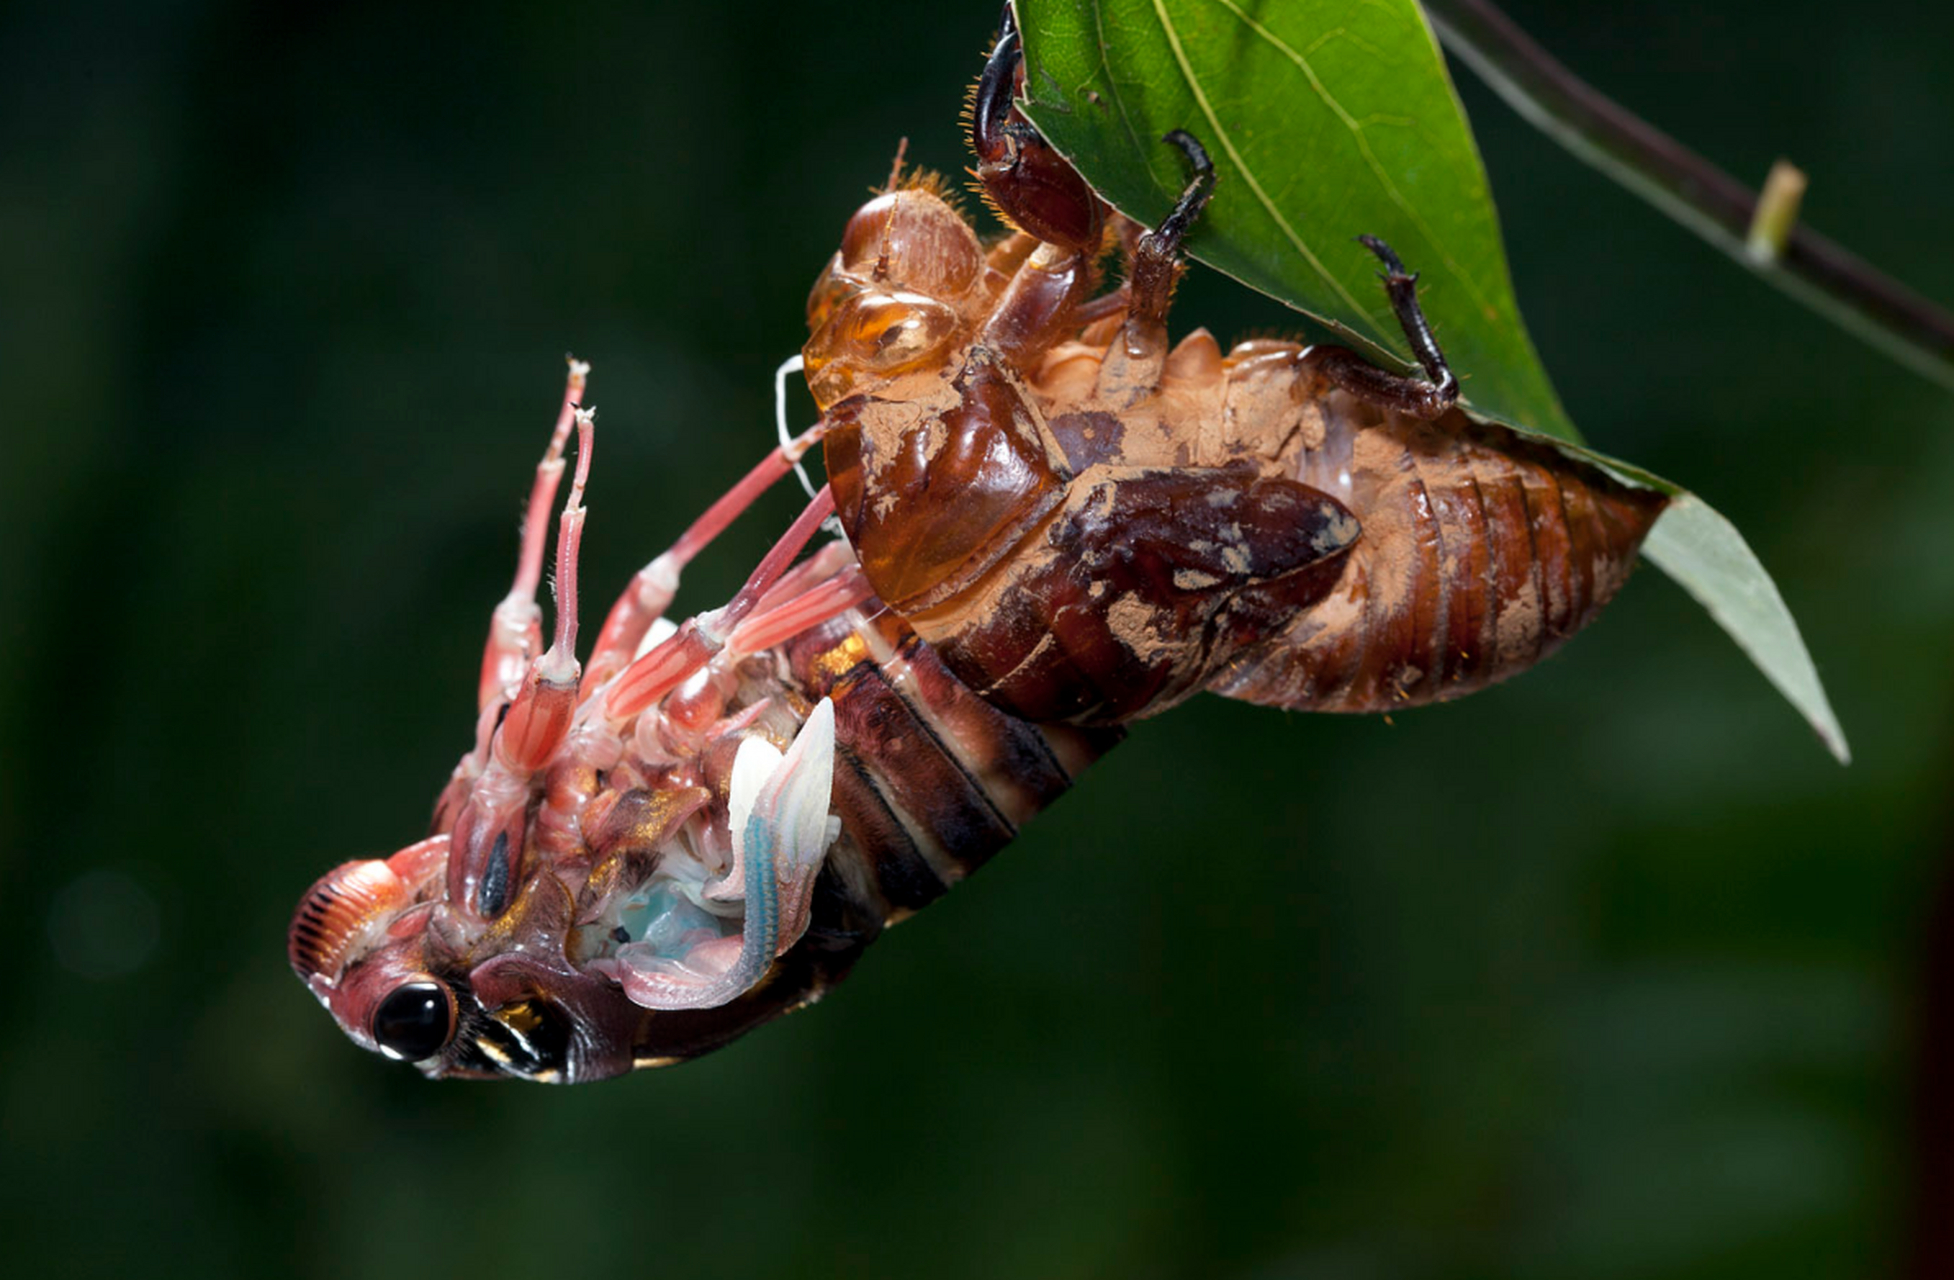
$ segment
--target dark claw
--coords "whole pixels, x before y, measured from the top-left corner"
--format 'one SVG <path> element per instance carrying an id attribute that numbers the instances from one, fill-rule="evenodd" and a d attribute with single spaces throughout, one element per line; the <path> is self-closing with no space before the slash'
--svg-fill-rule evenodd
<path id="1" fill-rule="evenodd" d="M 1392 276 L 1405 278 L 1415 282 L 1417 275 L 1408 271 L 1393 249 L 1380 238 L 1369 235 L 1359 235 L 1355 239 L 1367 248 L 1382 261 L 1388 271 L 1387 279 Z"/>
<path id="2" fill-rule="evenodd" d="M 1184 130 L 1176 128 L 1163 135 L 1162 141 L 1175 145 L 1184 152 L 1196 177 L 1204 177 L 1211 174 L 1213 168 L 1210 158 L 1202 145 L 1190 134 Z"/>
<path id="3" fill-rule="evenodd" d="M 1065 159 L 1052 149 L 1016 106 L 1024 69 L 1020 37 L 1008 3 L 1001 16 L 999 36 L 977 86 L 968 137 L 979 163 L 975 172 L 999 209 L 1014 225 L 1039 239 L 1076 250 L 1097 252 L 1101 244 L 1105 206 Z"/>
<path id="4" fill-rule="evenodd" d="M 1191 134 L 1177 128 L 1164 135 L 1162 140 L 1183 150 L 1191 171 L 1190 180 L 1168 216 L 1152 234 L 1159 249 L 1169 256 L 1179 251 L 1179 245 L 1212 196 L 1214 184 L 1214 173 L 1211 160 L 1205 149 Z"/>
<path id="5" fill-rule="evenodd" d="M 1354 238 L 1379 259 L 1386 269 L 1379 274 L 1393 311 L 1428 382 L 1383 371 L 1343 348 L 1325 348 L 1317 361 L 1339 386 L 1373 401 L 1430 421 L 1443 415 L 1458 399 L 1458 380 L 1448 364 L 1419 303 L 1416 289 L 1418 274 L 1409 271 L 1388 244 L 1376 236 L 1361 235 Z"/>

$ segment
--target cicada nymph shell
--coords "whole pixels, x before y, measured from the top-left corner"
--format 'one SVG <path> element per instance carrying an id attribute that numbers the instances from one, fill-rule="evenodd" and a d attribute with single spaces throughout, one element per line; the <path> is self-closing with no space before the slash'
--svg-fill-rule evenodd
<path id="1" fill-rule="evenodd" d="M 1023 65 L 1007 7 L 1003 32 L 977 92 L 970 134 L 987 198 L 1020 229 L 978 257 L 976 233 L 927 182 L 886 192 L 857 212 L 810 300 L 809 384 L 830 426 L 824 446 L 840 518 L 870 583 L 975 691 L 1034 722 L 1119 723 L 1159 712 L 1200 690 L 1301 710 L 1385 711 L 1457 697 L 1531 667 L 1586 625 L 1621 586 L 1666 498 L 1469 413 L 1417 300 L 1414 277 L 1381 240 L 1359 237 L 1385 267 L 1382 279 L 1424 376 L 1402 377 L 1341 348 L 1260 339 L 1224 352 L 1204 329 L 1169 347 L 1167 320 L 1182 240 L 1196 225 L 1212 189 L 1211 165 L 1197 140 L 1176 130 L 1192 178 L 1171 215 L 1149 231 L 1106 208 L 1014 105 Z M 1118 288 L 1100 292 L 1104 259 L 1116 250 L 1125 269 Z"/>

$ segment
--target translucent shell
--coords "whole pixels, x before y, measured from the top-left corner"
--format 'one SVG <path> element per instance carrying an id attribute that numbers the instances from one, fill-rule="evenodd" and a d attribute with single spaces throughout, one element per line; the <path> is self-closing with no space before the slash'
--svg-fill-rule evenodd
<path id="1" fill-rule="evenodd" d="M 976 282 L 984 265 L 984 253 L 969 223 L 939 197 L 926 190 L 911 188 L 881 194 L 854 213 L 844 231 L 840 251 L 841 264 L 848 273 L 877 282 L 888 282 L 947 301 L 960 297 Z"/>
<path id="2" fill-rule="evenodd" d="M 896 378 L 945 363 L 964 338 L 962 305 L 979 289 L 985 266 L 984 253 L 972 229 L 955 210 L 928 189 L 907 188 L 874 197 L 850 219 L 839 251 L 816 284 L 807 302 L 811 338 L 803 351 L 810 388 L 822 412 L 851 395 L 881 387 Z"/>
<path id="3" fill-rule="evenodd" d="M 864 289 L 834 305 L 827 319 L 803 350 L 810 389 L 822 411 L 850 395 L 898 376 L 943 363 L 960 339 L 960 318 L 955 308 L 913 292 L 886 293 Z"/>

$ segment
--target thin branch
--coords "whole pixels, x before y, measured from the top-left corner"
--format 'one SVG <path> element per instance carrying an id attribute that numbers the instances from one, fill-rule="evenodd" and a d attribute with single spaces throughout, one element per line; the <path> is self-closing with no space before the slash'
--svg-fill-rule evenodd
<path id="1" fill-rule="evenodd" d="M 1754 255 L 1745 247 L 1759 198 L 1747 186 L 1621 107 L 1572 74 L 1487 0 L 1422 0 L 1443 42 L 1521 115 L 1565 147 L 1800 302 L 1916 372 L 1954 389 L 1954 317 L 1831 241 L 1802 226 L 1793 227 L 1780 255 Z"/>

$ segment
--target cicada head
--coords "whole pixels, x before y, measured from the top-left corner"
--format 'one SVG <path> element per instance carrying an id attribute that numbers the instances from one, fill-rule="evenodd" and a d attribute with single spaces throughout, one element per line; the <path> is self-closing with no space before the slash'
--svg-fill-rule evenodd
<path id="1" fill-rule="evenodd" d="M 532 492 L 514 589 L 492 615 L 474 747 L 457 765 L 436 807 L 436 834 L 385 859 L 343 863 L 304 894 L 288 934 L 291 967 L 357 1045 L 414 1065 L 425 1074 L 574 1083 L 690 1058 L 813 998 L 859 950 L 861 926 L 847 918 L 818 947 L 806 946 L 815 881 L 840 824 L 829 814 L 836 726 L 832 704 L 785 683 L 775 660 L 737 649 L 705 654 L 670 693 L 626 714 L 599 700 L 576 660 L 576 571 L 593 418 L 577 405 L 587 367 L 572 361 L 561 417 Z M 539 656 L 533 589 L 540 574 L 549 499 L 565 468 L 561 452 L 572 424 L 579 429 L 578 469 L 559 524 L 555 638 Z M 600 635 L 600 649 L 657 648 L 646 598 L 633 589 Z M 824 573 L 838 575 L 849 562 L 828 557 Z"/>
<path id="2" fill-rule="evenodd" d="M 620 1074 L 635 1065 L 631 1041 L 641 1017 L 611 982 L 580 971 L 563 954 L 571 929 L 571 901 L 557 877 L 539 870 L 505 914 L 485 925 L 444 901 L 449 838 L 442 834 L 383 860 L 348 862 L 325 876 L 302 898 L 288 937 L 291 966 L 354 1042 L 373 1052 L 413 1064 L 431 1078 L 453 1076 L 566 1082 Z"/>
<path id="3" fill-rule="evenodd" d="M 983 250 L 966 220 L 927 185 L 906 187 L 875 196 L 849 220 L 841 247 L 813 289 L 807 306 L 811 337 L 803 351 L 811 391 L 823 411 L 848 395 L 885 389 L 905 376 L 941 368 L 967 341 L 973 317 L 970 301 L 981 289 L 985 265 Z"/>
<path id="4" fill-rule="evenodd" d="M 520 805 L 514 841 L 528 850 L 504 908 L 486 917 L 455 897 L 449 869 L 457 844 L 443 833 L 382 860 L 347 862 L 318 881 L 301 901 L 288 936 L 291 965 L 352 1041 L 373 1052 L 413 1064 L 427 1077 L 516 1078 L 549 1083 L 579 1083 L 696 1057 L 814 998 L 846 969 L 865 940 L 853 920 L 807 943 L 814 880 L 838 827 L 829 816 L 834 724 L 832 710 L 815 717 L 816 733 L 798 732 L 798 717 L 770 698 L 728 721 L 736 725 L 691 763 L 658 771 L 622 762 L 578 809 L 573 830 L 554 828 L 544 819 L 546 779 L 536 779 L 536 806 Z M 767 933 L 749 949 L 744 871 L 764 850 L 775 903 L 760 920 Z M 733 982 L 726 971 L 751 950 L 751 974 Z M 752 721 L 770 710 L 774 728 L 765 732 Z M 734 825 L 747 833 L 735 858 Z"/>

